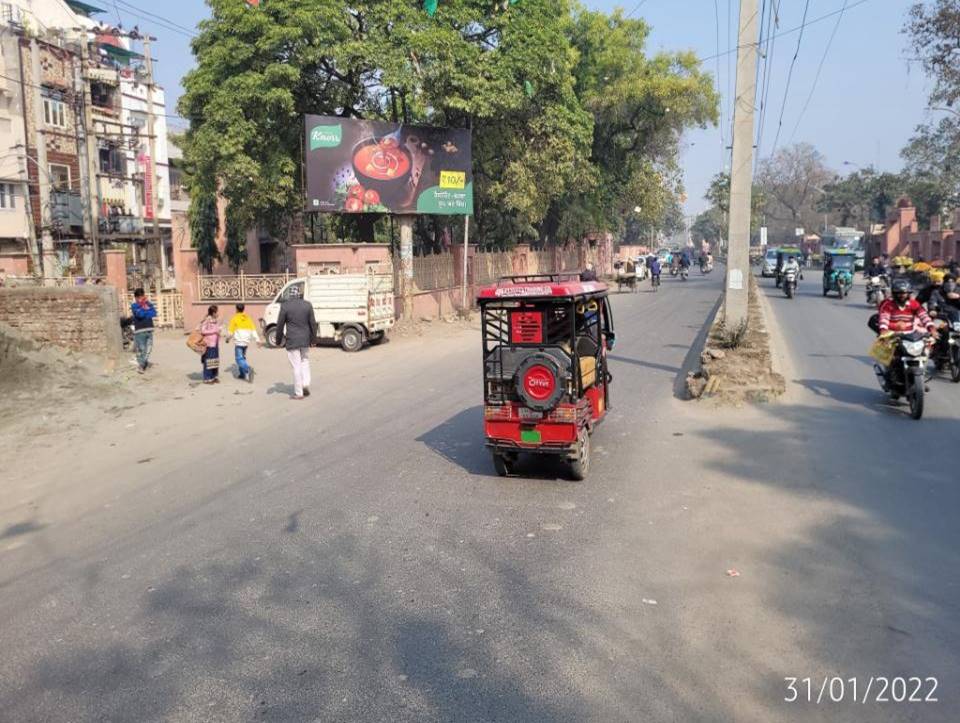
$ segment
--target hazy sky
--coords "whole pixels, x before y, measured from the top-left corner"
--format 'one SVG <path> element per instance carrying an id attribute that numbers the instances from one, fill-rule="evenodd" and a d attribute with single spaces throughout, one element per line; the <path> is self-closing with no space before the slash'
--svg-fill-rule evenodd
<path id="1" fill-rule="evenodd" d="M 910 2 L 905 0 L 847 0 L 848 9 L 838 23 L 835 15 L 805 27 L 787 97 L 778 147 L 803 140 L 814 144 L 837 172 L 851 170 L 843 161 L 893 170 L 900 168 L 899 152 L 915 126 L 929 116 L 925 108 L 929 82 L 917 64 L 908 62 L 909 51 L 901 31 Z M 718 54 L 718 15 L 720 53 L 736 46 L 738 2 L 734 0 L 637 0 L 625 3 L 608 0 L 589 0 L 585 5 L 607 11 L 618 5 L 653 26 L 649 51 L 691 49 L 701 58 Z M 99 17 L 116 23 L 118 15 L 127 29 L 135 24 L 159 37 L 154 50 L 157 77 L 167 90 L 168 113 L 175 113 L 176 100 L 182 91 L 178 81 L 193 63 L 188 32 L 208 11 L 202 0 L 170 0 L 160 3 L 103 0 L 100 4 L 109 10 Z M 683 162 L 689 196 L 686 210 L 691 213 L 704 209 L 703 193 L 710 178 L 721 169 L 729 151 L 723 151 L 723 142 L 729 143 L 729 117 L 735 53 L 704 61 L 705 70 L 717 74 L 726 126 L 687 134 Z M 797 49 L 798 31 L 776 37 L 771 55 L 765 126 L 759 151 L 762 158 L 770 154 L 778 125 L 791 61 Z M 800 25 L 806 0 L 779 0 L 781 34 Z M 808 22 L 844 7 L 844 0 L 809 0 Z M 833 30 L 837 30 L 813 94 L 795 133 L 798 116 L 810 95 L 818 69 Z"/>

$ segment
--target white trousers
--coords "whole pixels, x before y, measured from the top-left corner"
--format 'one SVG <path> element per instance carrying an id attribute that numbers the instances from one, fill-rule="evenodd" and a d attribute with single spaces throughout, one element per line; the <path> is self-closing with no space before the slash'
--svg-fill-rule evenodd
<path id="1" fill-rule="evenodd" d="M 298 349 L 287 350 L 288 359 L 293 369 L 294 383 L 294 395 L 298 397 L 302 397 L 304 387 L 309 387 L 311 382 L 310 366 L 308 356 L 309 348 L 296 348 Z"/>

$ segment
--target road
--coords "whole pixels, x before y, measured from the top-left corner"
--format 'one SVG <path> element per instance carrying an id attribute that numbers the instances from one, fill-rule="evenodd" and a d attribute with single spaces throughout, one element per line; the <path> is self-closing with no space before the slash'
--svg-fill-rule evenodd
<path id="1" fill-rule="evenodd" d="M 786 335 L 794 384 L 783 403 L 733 410 L 680 401 L 675 394 L 689 350 L 716 303 L 723 278 L 716 274 L 614 298 L 618 337 L 613 355 L 614 409 L 596 434 L 591 478 L 580 484 L 561 479 L 561 470 L 524 465 L 518 478 L 497 479 L 482 445 L 478 334 L 471 330 L 387 345 L 348 358 L 333 349 L 316 355 L 315 396 L 299 405 L 257 387 L 254 398 L 234 397 L 225 383 L 206 413 L 181 412 L 176 424 L 151 419 L 153 406 L 130 411 L 54 454 L 39 454 L 33 469 L 15 484 L 18 498 L 0 506 L 0 720 L 366 721 L 957 720 L 959 651 L 956 476 L 944 473 L 958 424 L 950 399 L 960 388 L 939 389 L 920 424 L 884 407 L 863 354 L 870 337 L 861 323 L 866 310 L 815 297 L 810 279 L 794 301 L 769 299 Z M 784 676 L 937 675 L 940 703 L 872 705 L 787 703 Z M 125 436 L 135 448 L 114 447 Z"/>

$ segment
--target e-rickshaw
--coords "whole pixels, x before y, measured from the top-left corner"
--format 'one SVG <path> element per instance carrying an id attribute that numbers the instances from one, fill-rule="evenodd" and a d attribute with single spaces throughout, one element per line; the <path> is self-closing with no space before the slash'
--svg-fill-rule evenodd
<path id="1" fill-rule="evenodd" d="M 778 289 L 780 287 L 783 279 L 782 271 L 784 263 L 788 258 L 792 257 L 800 263 L 802 260 L 802 252 L 800 248 L 796 247 L 787 246 L 777 249 L 777 258 L 775 272 L 775 284 Z M 801 279 L 802 277 L 802 269 L 801 271 Z"/>
<path id="2" fill-rule="evenodd" d="M 840 299 L 845 299 L 852 288 L 856 261 L 856 253 L 847 249 L 824 249 L 824 266 L 822 291 L 825 298 L 831 290 L 837 292 Z"/>
<path id="3" fill-rule="evenodd" d="M 615 339 L 606 283 L 580 280 L 578 272 L 504 277 L 494 285 L 481 289 L 478 295 L 482 327 L 484 402 L 484 432 L 498 475 L 510 475 L 521 453 L 560 456 L 569 462 L 573 479 L 585 479 L 590 465 L 590 435 L 609 410 L 611 377 L 606 356 Z"/>

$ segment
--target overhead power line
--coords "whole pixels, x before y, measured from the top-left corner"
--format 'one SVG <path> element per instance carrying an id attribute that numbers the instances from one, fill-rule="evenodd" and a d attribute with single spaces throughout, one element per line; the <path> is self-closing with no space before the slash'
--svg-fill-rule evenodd
<path id="1" fill-rule="evenodd" d="M 147 11 L 120 0 L 116 0 L 123 6 L 123 12 L 139 19 L 156 25 L 172 32 L 188 37 L 197 37 L 197 33 L 162 16 L 153 14 Z"/>
<path id="2" fill-rule="evenodd" d="M 786 104 L 789 96 L 789 91 L 792 79 L 793 72 L 799 55 L 804 33 L 803 29 L 806 25 L 806 19 L 809 8 L 810 0 L 806 0 L 804 8 L 803 21 L 797 43 L 796 49 L 790 65 L 786 82 L 778 121 L 777 130 L 770 155 L 773 156 L 777 147 L 782 127 Z"/>
<path id="3" fill-rule="evenodd" d="M 720 140 L 721 170 L 725 163 L 726 152 L 725 127 L 725 115 L 723 111 L 723 95 L 720 88 L 720 72 L 721 68 L 719 52 L 720 42 L 719 0 L 714 0 L 715 12 L 716 46 L 718 54 L 716 58 L 716 67 L 715 86 L 717 94 L 721 101 L 720 116 Z"/>
<path id="4" fill-rule="evenodd" d="M 797 121 L 791 134 L 791 143 L 801 123 L 802 119 L 810 104 L 815 93 L 824 65 L 841 22 L 847 5 L 847 0 L 844 0 L 844 3 L 838 16 L 819 64 L 816 73 L 810 92 L 797 119 Z"/>
<path id="5" fill-rule="evenodd" d="M 779 27 L 779 0 L 772 0 L 772 12 L 768 15 L 767 46 L 764 52 L 764 66 L 765 70 L 760 89 L 760 114 L 758 125 L 755 158 L 755 164 L 759 160 L 762 144 L 770 91 L 776 45 L 776 32 Z"/>
<path id="6" fill-rule="evenodd" d="M 842 10 L 836 10 L 805 22 L 798 26 L 783 31 L 772 36 L 774 38 L 786 36 L 802 30 L 807 27 L 828 19 L 848 10 L 850 10 L 869 1 L 870 0 L 858 0 L 856 2 L 849 4 Z M 718 55 L 725 56 L 737 53 L 739 49 L 739 46 L 720 52 Z M 709 55 L 698 58 L 698 61 L 702 63 L 714 59 L 717 55 Z M 758 43 L 752 43 L 748 44 L 756 47 Z"/>

